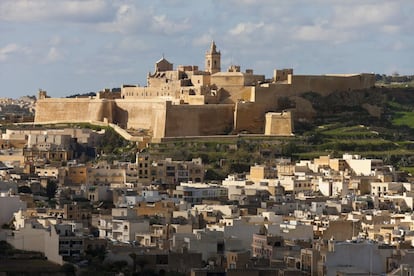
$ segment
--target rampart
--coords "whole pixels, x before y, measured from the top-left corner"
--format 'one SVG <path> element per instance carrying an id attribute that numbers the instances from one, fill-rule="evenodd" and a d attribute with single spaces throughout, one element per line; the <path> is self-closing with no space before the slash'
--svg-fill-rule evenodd
<path id="1" fill-rule="evenodd" d="M 197 136 L 214 135 L 227 134 L 231 132 L 233 128 L 233 123 L 234 105 L 230 104 L 208 105 L 170 105 L 167 108 L 167 114 L 165 124 L 166 128 L 165 133 L 165 137 L 184 136 Z"/>
<path id="2" fill-rule="evenodd" d="M 120 92 L 107 89 L 98 93 L 96 97 L 84 98 L 47 98 L 46 91 L 39 91 L 39 98 L 37 102 L 35 119 L 35 123 L 88 122 L 100 122 L 125 129 L 148 130 L 147 134 L 158 140 L 165 137 L 202 136 L 236 133 L 264 133 L 266 124 L 265 114 L 285 110 L 293 111 L 288 116 L 274 114 L 268 116 L 268 135 L 288 134 L 293 127 L 291 121 L 293 116 L 296 120 L 311 118 L 316 114 L 310 102 L 299 96 L 306 92 L 315 92 L 325 96 L 332 92 L 358 90 L 372 87 L 375 82 L 375 74 L 323 75 L 293 75 L 293 69 L 274 70 L 273 80 L 266 80 L 264 75 L 257 75 L 250 69 L 240 73 L 240 66 L 232 65 L 227 72 L 220 72 L 220 52 L 216 52 L 216 46 L 213 41 L 205 57 L 206 71 L 199 71 L 197 66 L 179 66 L 177 70 L 173 70 L 173 64 L 163 58 L 156 63 L 154 73 L 147 76 L 147 87 L 123 85 Z M 129 134 L 118 130 L 126 138 Z"/>
<path id="3" fill-rule="evenodd" d="M 75 121 L 79 122 L 100 121 L 104 122 L 106 121 L 111 122 L 113 119 L 113 100 L 89 98 L 46 98 L 37 101 L 36 105 L 35 122 L 58 122 Z"/>
<path id="4" fill-rule="evenodd" d="M 234 116 L 235 119 L 234 130 L 235 133 L 264 133 L 266 107 L 262 104 L 257 103 L 253 102 L 237 102 L 236 104 Z"/>
<path id="5" fill-rule="evenodd" d="M 291 112 L 287 112 L 275 113 L 271 112 L 266 114 L 265 135 L 279 135 L 288 136 L 292 135 L 293 131 L 293 121 L 291 116 Z"/>
<path id="6" fill-rule="evenodd" d="M 370 88 L 374 86 L 375 82 L 375 74 L 350 74 L 348 75 L 314 75 L 316 76 L 308 75 L 288 75 L 288 84 L 292 84 L 292 92 L 296 94 L 306 92 L 317 92 L 324 96 L 330 93 L 337 91 L 349 91 Z"/>
<path id="7" fill-rule="evenodd" d="M 114 123 L 124 128 L 143 129 L 148 129 L 152 131 L 153 137 L 164 137 L 165 133 L 165 122 L 167 106 L 172 104 L 169 102 L 154 99 L 150 100 L 141 99 L 137 100 L 124 99 L 115 101 Z"/>

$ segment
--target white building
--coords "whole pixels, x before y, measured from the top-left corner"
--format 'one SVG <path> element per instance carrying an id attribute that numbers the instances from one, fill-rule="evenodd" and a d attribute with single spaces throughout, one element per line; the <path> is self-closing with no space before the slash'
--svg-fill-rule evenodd
<path id="1" fill-rule="evenodd" d="M 344 181 L 337 181 L 330 179 L 325 179 L 321 177 L 320 176 L 317 180 L 318 190 L 325 196 L 340 196 L 345 195 L 349 192 L 348 183 Z"/>
<path id="2" fill-rule="evenodd" d="M 393 248 L 381 248 L 380 244 L 375 244 L 366 242 L 360 243 L 343 242 L 337 243 L 330 241 L 329 251 L 326 254 L 325 268 L 326 267 L 326 276 L 335 276 L 343 270 L 350 269 L 359 270 L 357 271 L 367 273 L 363 275 L 385 275 L 387 271 L 387 259 L 392 256 Z"/>
<path id="3" fill-rule="evenodd" d="M 48 261 L 61 265 L 65 262 L 63 262 L 63 257 L 78 257 L 82 255 L 84 250 L 83 242 L 85 237 L 79 233 L 79 235 L 73 231 L 73 225 L 67 224 L 62 224 L 52 225 L 46 228 L 36 221 L 30 221 L 17 231 L 13 231 L 13 236 L 8 237 L 7 241 L 17 249 L 40 252 L 44 253 Z"/>
<path id="4" fill-rule="evenodd" d="M 382 197 L 380 196 L 390 195 L 396 193 L 402 193 L 404 189 L 403 183 L 397 182 L 371 182 L 371 195 L 377 196 Z"/>
<path id="5" fill-rule="evenodd" d="M 8 192 L 1 192 L 0 195 L 0 225 L 2 225 L 10 222 L 13 217 L 13 214 L 19 210 L 26 210 L 26 202 L 21 201 L 19 196 L 15 195 L 12 195 Z"/>
<path id="6" fill-rule="evenodd" d="M 136 219 L 134 220 L 112 219 L 112 239 L 120 242 L 127 243 L 134 241 L 137 233 L 149 233 L 150 229 L 149 220 L 140 220 Z"/>
<path id="7" fill-rule="evenodd" d="M 213 199 L 226 199 L 228 194 L 228 189 L 220 185 L 215 184 L 195 183 L 182 183 L 173 191 L 173 197 L 187 202 L 193 204 L 200 203 L 204 200 Z"/>
<path id="8" fill-rule="evenodd" d="M 343 158 L 347 163 L 349 167 L 353 170 L 356 175 L 363 176 L 367 176 L 374 175 L 376 171 L 381 171 L 383 168 L 383 161 L 380 159 L 365 159 L 358 155 L 345 154 L 344 153 Z"/>

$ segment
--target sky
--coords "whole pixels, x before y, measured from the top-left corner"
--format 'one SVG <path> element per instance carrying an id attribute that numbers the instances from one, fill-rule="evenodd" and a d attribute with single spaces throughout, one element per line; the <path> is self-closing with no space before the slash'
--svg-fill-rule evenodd
<path id="1" fill-rule="evenodd" d="M 251 69 L 270 78 L 276 68 L 294 68 L 294 74 L 367 73 L 414 75 L 414 1 L 410 0 L 204 0 L 193 1 L 179 0 L 0 0 L 0 97 L 16 98 L 26 95 L 36 95 L 39 89 L 47 90 L 49 96 L 60 97 L 118 87 L 124 84 L 146 85 L 146 75 L 154 70 L 154 64 L 163 56 L 176 66 L 181 65 L 197 65 L 204 70 L 204 56 L 210 44 L 214 40 L 221 55 L 223 72 L 231 65 L 240 65 L 242 70 Z"/>

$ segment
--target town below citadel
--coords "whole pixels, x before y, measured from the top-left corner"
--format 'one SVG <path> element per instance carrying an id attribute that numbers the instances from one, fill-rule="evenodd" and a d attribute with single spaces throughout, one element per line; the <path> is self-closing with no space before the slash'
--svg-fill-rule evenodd
<path id="1" fill-rule="evenodd" d="M 195 65 L 180 65 L 176 68 L 164 57 L 155 63 L 154 71 L 148 74 L 146 86 L 124 85 L 118 90 L 104 89 L 91 97 L 51 98 L 41 89 L 36 98 L 28 97 L 17 100 L 5 99 L 1 101 L 2 134 L 0 141 L 0 258 L 0 272 L 16 274 L 29 270 L 40 275 L 75 275 L 96 274 L 121 275 L 342 275 L 414 275 L 414 179 L 408 169 L 414 165 L 411 126 L 405 125 L 397 128 L 386 120 L 398 125 L 411 112 L 408 106 L 413 91 L 405 87 L 406 80 L 394 75 L 395 83 L 377 83 L 381 76 L 365 73 L 336 75 L 295 75 L 292 69 L 275 69 L 271 78 L 234 65 L 222 72 L 220 51 L 213 41 L 205 54 L 205 69 L 201 70 Z M 316 130 L 310 131 L 310 125 L 315 125 Z"/>

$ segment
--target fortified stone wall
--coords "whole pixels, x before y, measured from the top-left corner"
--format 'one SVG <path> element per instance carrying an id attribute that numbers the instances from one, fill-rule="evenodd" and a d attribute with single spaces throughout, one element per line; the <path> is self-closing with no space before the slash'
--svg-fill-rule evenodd
<path id="1" fill-rule="evenodd" d="M 237 102 L 235 110 L 235 132 L 245 131 L 249 133 L 264 133 L 265 127 L 265 114 L 268 112 L 273 112 L 280 111 L 279 103 L 278 102 L 279 98 L 286 95 L 290 95 L 291 85 L 280 85 L 270 84 L 263 87 L 260 86 L 256 87 L 250 87 L 251 93 L 250 102 Z"/>
<path id="2" fill-rule="evenodd" d="M 165 129 L 165 122 L 166 112 L 167 106 L 171 105 L 171 102 L 167 102 L 159 100 L 146 100 L 142 99 L 138 100 L 128 100 L 125 99 L 121 100 L 115 100 L 115 106 L 114 123 L 120 126 L 125 128 L 142 129 L 150 129 L 153 133 L 153 137 L 164 137 Z"/>
<path id="3" fill-rule="evenodd" d="M 244 86 L 244 77 L 242 73 L 236 72 L 228 74 L 217 73 L 212 76 L 212 82 L 216 82 L 221 98 L 221 104 L 194 105 L 174 105 L 164 98 L 152 99 L 133 98 L 125 99 L 71 98 L 38 98 L 36 109 L 35 122 L 83 122 L 98 121 L 116 124 L 124 128 L 143 129 L 151 130 L 154 138 L 181 136 L 192 136 L 228 134 L 234 128 L 235 132 L 244 131 L 251 133 L 264 133 L 265 125 L 265 113 L 270 112 L 279 112 L 286 107 L 280 104 L 281 97 L 286 97 L 296 105 L 295 119 L 310 118 L 315 112 L 309 102 L 304 99 L 298 98 L 302 93 L 311 91 L 326 95 L 335 91 L 357 90 L 372 87 L 375 82 L 374 74 L 309 76 L 302 76 L 288 75 L 288 84 L 274 83 L 268 83 L 257 86 Z M 141 93 L 146 92 L 145 88 L 129 88 L 123 91 L 132 94 L 133 90 L 142 90 Z M 202 98 L 194 97 L 192 104 L 202 104 Z"/>
<path id="4" fill-rule="evenodd" d="M 325 96 L 332 92 L 337 91 L 348 91 L 369 88 L 373 87 L 375 84 L 375 74 L 358 74 L 356 75 L 326 75 L 320 76 L 298 75 L 289 75 L 288 79 L 288 83 L 292 84 L 293 93 L 300 93 L 314 91 L 312 92 L 317 92 L 324 96 Z"/>
<path id="5" fill-rule="evenodd" d="M 101 121 L 105 121 L 112 122 L 113 118 L 113 100 L 82 98 L 45 98 L 37 101 L 36 105 L 35 122 L 59 122 L 74 121 L 78 122 Z"/>
<path id="6" fill-rule="evenodd" d="M 221 104 L 219 105 L 171 105 L 167 106 L 165 137 L 184 136 L 195 136 L 218 135 L 230 133 L 233 128 L 233 123 L 234 105 Z"/>
<path id="7" fill-rule="evenodd" d="M 243 73 L 239 72 L 218 72 L 220 73 L 213 74 L 211 77 L 211 84 L 215 84 L 218 87 L 222 87 L 237 86 L 239 87 L 244 86 L 244 77 Z"/>
<path id="8" fill-rule="evenodd" d="M 264 134 L 265 118 L 265 111 L 266 107 L 262 104 L 253 102 L 239 102 L 236 104 L 234 116 L 235 117 L 234 132 L 236 133 L 240 132 L 255 133 L 259 133 Z"/>
<path id="9" fill-rule="evenodd" d="M 125 99 L 146 99 L 166 97 L 173 99 L 173 98 L 178 96 L 178 93 L 172 91 L 179 91 L 167 86 L 160 87 L 137 87 L 128 86 L 126 87 L 122 87 L 121 90 L 122 98 Z"/>
<path id="10" fill-rule="evenodd" d="M 288 136 L 292 135 L 293 131 L 293 121 L 291 116 L 291 112 L 287 112 L 275 113 L 271 112 L 273 113 L 266 113 L 266 116 L 265 135 L 269 135 Z"/>
<path id="11" fill-rule="evenodd" d="M 259 82 L 263 82 L 265 81 L 265 77 L 264 75 L 246 74 L 244 76 L 244 85 L 254 85 Z"/>
<path id="12" fill-rule="evenodd" d="M 245 87 L 246 86 L 226 86 L 221 88 L 220 99 L 220 103 L 233 104 L 241 100 L 246 101 L 251 101 L 253 87 L 249 86 Z"/>

